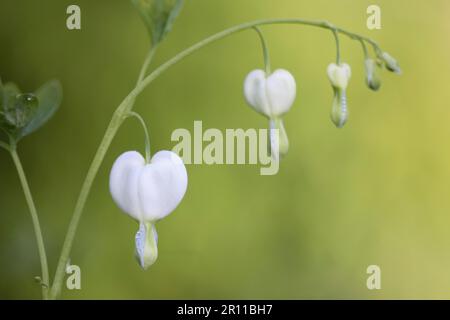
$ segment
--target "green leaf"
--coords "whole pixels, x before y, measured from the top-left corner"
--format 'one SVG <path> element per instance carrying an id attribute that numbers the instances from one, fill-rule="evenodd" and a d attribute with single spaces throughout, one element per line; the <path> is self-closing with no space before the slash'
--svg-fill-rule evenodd
<path id="1" fill-rule="evenodd" d="M 7 102 L 9 103 L 4 105 L 4 115 L 8 123 L 12 125 L 17 128 L 22 128 L 26 126 L 30 121 L 33 117 L 37 109 L 38 105 L 38 99 L 34 94 L 26 93 L 24 94 L 18 94 L 13 98 L 15 99 Z"/>
<path id="2" fill-rule="evenodd" d="M 6 109 L 14 104 L 16 96 L 21 93 L 19 89 L 16 84 L 10 82 L 3 85 L 2 94 L 2 111 L 6 111 Z"/>
<path id="3" fill-rule="evenodd" d="M 35 131 L 44 125 L 53 115 L 59 107 L 62 100 L 62 88 L 60 82 L 55 79 L 46 83 L 34 93 L 22 93 L 14 83 L 8 83 L 4 85 L 0 84 L 0 129 L 6 133 L 11 138 L 17 142 L 25 136 Z"/>
<path id="4" fill-rule="evenodd" d="M 0 120 L 0 128 L 9 135 L 13 135 L 16 130 L 15 125 L 8 121 L 7 117 L 7 113 L 14 105 L 16 101 L 16 96 L 20 94 L 19 88 L 13 83 L 9 82 L 2 86 L 1 91 L 1 101 L 0 99 L 1 106 L 0 111 L 1 115 Z"/>
<path id="5" fill-rule="evenodd" d="M 39 102 L 39 105 L 31 120 L 19 131 L 17 137 L 17 141 L 23 137 L 32 133 L 41 127 L 52 117 L 59 107 L 62 101 L 62 86 L 58 80 L 53 80 L 48 82 L 38 89 L 35 94 Z"/>
<path id="6" fill-rule="evenodd" d="M 151 37 L 152 46 L 154 46 L 161 42 L 170 31 L 173 24 L 180 12 L 183 4 L 183 0 L 132 0 L 133 5 L 137 8 L 146 26 Z"/>

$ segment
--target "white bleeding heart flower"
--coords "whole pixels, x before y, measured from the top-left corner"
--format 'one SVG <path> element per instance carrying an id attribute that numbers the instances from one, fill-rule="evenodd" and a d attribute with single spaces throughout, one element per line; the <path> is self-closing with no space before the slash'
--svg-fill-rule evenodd
<path id="1" fill-rule="evenodd" d="M 264 70 L 254 70 L 248 74 L 244 82 L 244 95 L 248 104 L 258 112 L 269 118 L 269 128 L 271 148 L 272 155 L 275 160 L 279 160 L 279 155 L 283 156 L 287 153 L 289 145 L 287 136 L 281 116 L 288 112 L 294 103 L 296 96 L 296 82 L 291 73 L 283 69 L 278 69 L 268 76 Z M 277 129 L 279 133 L 277 137 L 273 134 Z"/>
<path id="2" fill-rule="evenodd" d="M 288 70 L 279 69 L 268 75 L 262 70 L 254 70 L 248 74 L 244 82 L 244 94 L 248 104 L 258 112 L 270 118 L 280 117 L 280 116 L 289 111 L 296 97 L 296 83 L 294 78 Z"/>
<path id="3" fill-rule="evenodd" d="M 349 79 L 350 79 L 351 75 L 351 69 L 349 65 L 345 63 L 342 63 L 338 65 L 334 63 L 332 63 L 328 66 L 327 71 L 327 73 L 330 81 L 333 86 L 338 88 L 344 90 L 347 88 Z"/>
<path id="4" fill-rule="evenodd" d="M 136 256 L 142 268 L 146 269 L 157 260 L 157 235 L 154 223 L 167 216 L 176 208 L 183 198 L 187 188 L 188 179 L 186 169 L 180 157 L 171 151 L 161 151 L 155 154 L 148 164 L 141 154 L 135 151 L 124 152 L 115 162 L 110 173 L 110 191 L 115 202 L 122 210 L 140 223 L 139 230 L 136 235 Z"/>
<path id="5" fill-rule="evenodd" d="M 334 124 L 339 128 L 343 127 L 346 122 L 348 118 L 348 110 L 347 103 L 346 90 L 349 81 L 351 77 L 351 69 L 349 65 L 345 63 L 338 64 L 332 63 L 328 66 L 327 71 L 328 77 L 332 85 L 334 92 L 334 96 L 331 114 L 331 118 Z"/>

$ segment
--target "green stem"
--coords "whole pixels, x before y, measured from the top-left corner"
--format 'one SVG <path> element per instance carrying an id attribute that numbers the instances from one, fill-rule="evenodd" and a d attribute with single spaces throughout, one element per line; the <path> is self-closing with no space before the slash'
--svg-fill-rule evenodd
<path id="1" fill-rule="evenodd" d="M 195 44 L 179 53 L 175 56 L 164 63 L 157 68 L 140 82 L 132 92 L 131 91 L 128 97 L 136 97 L 154 80 L 165 71 L 178 62 L 202 48 L 214 42 L 236 33 L 252 28 L 256 26 L 275 24 L 298 24 L 316 27 L 335 31 L 345 35 L 354 40 L 362 40 L 371 44 L 374 48 L 374 50 L 380 50 L 378 44 L 369 38 L 353 33 L 341 28 L 336 27 L 326 21 L 321 21 L 301 19 L 269 19 L 265 20 L 259 20 L 242 24 L 237 26 L 232 27 L 221 32 L 215 34 Z"/>
<path id="2" fill-rule="evenodd" d="M 54 278 L 53 284 L 51 288 L 49 298 L 54 300 L 59 296 L 61 292 L 65 269 L 69 257 L 73 242 L 82 213 L 93 183 L 101 164 L 112 141 L 124 119 L 126 118 L 124 110 L 130 110 L 135 102 L 135 97 L 127 96 L 115 111 L 91 164 L 81 189 L 66 235 L 61 252 Z M 138 83 L 143 79 L 157 48 L 153 46 L 149 51 L 140 72 Z"/>
<path id="3" fill-rule="evenodd" d="M 364 55 L 365 60 L 366 60 L 370 57 L 369 56 L 368 52 L 367 47 L 364 41 L 360 40 L 360 41 Z"/>
<path id="4" fill-rule="evenodd" d="M 336 46 L 336 64 L 339 65 L 340 65 L 340 59 L 341 61 L 340 52 L 340 45 L 338 33 L 336 29 L 334 28 L 330 29 L 332 30 L 335 40 Z"/>
<path id="5" fill-rule="evenodd" d="M 151 157 L 150 141 L 149 134 L 146 124 L 144 120 L 138 113 L 131 111 L 129 112 L 129 116 L 138 119 L 138 120 L 142 126 L 145 136 L 145 147 L 146 163 L 150 163 Z"/>
<path id="6" fill-rule="evenodd" d="M 42 277 L 41 279 L 42 293 L 44 299 L 48 299 L 49 280 L 49 276 L 47 260 L 46 252 L 37 212 L 32 196 L 25 174 L 14 144 L 11 144 L 10 151 L 12 158 L 17 170 L 18 174 L 23 190 L 25 197 L 31 216 L 35 234 L 37 242 L 38 250 L 40 260 Z"/>
<path id="7" fill-rule="evenodd" d="M 148 53 L 141 69 L 140 72 L 137 82 L 138 85 L 142 80 L 143 80 L 145 76 L 149 66 L 153 58 L 157 48 L 157 45 L 151 47 Z"/>
<path id="8" fill-rule="evenodd" d="M 79 221 L 90 190 L 95 177 L 108 148 L 112 140 L 126 116 L 131 110 L 138 95 L 154 80 L 165 71 L 175 64 L 193 53 L 209 44 L 241 31 L 251 28 L 263 25 L 278 24 L 296 24 L 307 25 L 332 30 L 338 33 L 344 34 L 352 39 L 359 40 L 363 40 L 371 44 L 375 50 L 379 49 L 378 45 L 373 40 L 336 27 L 325 21 L 320 21 L 301 19 L 269 19 L 265 20 L 259 20 L 238 25 L 215 34 L 199 42 L 184 50 L 166 62 L 161 65 L 148 75 L 144 77 L 147 67 L 150 63 L 146 58 L 138 80 L 141 80 L 117 108 L 95 155 L 84 182 L 67 232 L 58 264 L 50 294 L 50 298 L 57 298 L 61 290 L 65 266 L 67 262 Z"/>
<path id="9" fill-rule="evenodd" d="M 266 75 L 269 76 L 271 73 L 271 69 L 269 52 L 268 48 L 267 43 L 261 31 L 258 27 L 254 27 L 253 29 L 257 32 L 260 39 L 263 51 L 264 60 L 265 68 Z"/>
<path id="10" fill-rule="evenodd" d="M 79 221 L 94 180 L 106 153 L 124 118 L 115 112 L 112 119 L 98 148 L 94 158 L 90 166 L 77 201 L 73 215 L 68 228 L 57 267 L 52 287 L 50 293 L 50 298 L 55 299 L 58 297 L 61 291 L 63 279 L 64 277 L 65 267 L 67 263 Z M 129 103 L 129 100 L 126 99 L 121 105 Z"/>

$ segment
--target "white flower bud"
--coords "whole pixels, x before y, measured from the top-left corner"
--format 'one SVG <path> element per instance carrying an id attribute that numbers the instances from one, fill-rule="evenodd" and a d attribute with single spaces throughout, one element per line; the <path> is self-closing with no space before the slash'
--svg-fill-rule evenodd
<path id="1" fill-rule="evenodd" d="M 378 76 L 378 68 L 377 62 L 373 59 L 369 58 L 365 60 L 366 82 L 367 86 L 372 90 L 375 91 L 379 90 L 380 86 L 381 86 L 381 82 Z"/>
<path id="2" fill-rule="evenodd" d="M 399 65 L 396 59 L 386 52 L 383 52 L 381 55 L 382 60 L 384 61 L 385 65 L 388 70 L 397 74 L 401 74 L 401 70 Z"/>

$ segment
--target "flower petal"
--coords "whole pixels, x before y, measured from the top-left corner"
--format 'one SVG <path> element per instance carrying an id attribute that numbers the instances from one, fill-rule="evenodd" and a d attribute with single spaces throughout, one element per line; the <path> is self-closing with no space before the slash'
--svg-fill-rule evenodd
<path id="1" fill-rule="evenodd" d="M 327 68 L 327 71 L 328 77 L 330 81 L 333 86 L 344 90 L 347 88 L 349 79 L 350 79 L 351 75 L 351 69 L 349 65 L 345 63 L 341 63 L 340 65 L 336 65 L 335 63 L 331 63 Z"/>
<path id="2" fill-rule="evenodd" d="M 158 236 L 154 224 L 147 222 L 140 222 L 139 229 L 135 236 L 135 254 L 139 264 L 144 270 L 154 264 L 157 259 L 158 255 L 158 247 L 157 249 Z"/>
<path id="3" fill-rule="evenodd" d="M 183 198 L 186 191 L 188 182 L 186 169 L 180 157 L 174 153 L 169 151 L 159 151 L 152 159 L 151 163 L 144 168 L 139 179 L 138 193 L 139 195 L 139 202 L 144 221 L 155 221 L 163 218 L 172 212 L 176 208 Z"/>
<path id="4" fill-rule="evenodd" d="M 266 83 L 267 89 L 267 97 L 269 101 L 270 108 L 270 112 L 272 117 L 277 117 L 289 111 L 295 100 L 296 96 L 296 82 L 294 78 L 291 73 L 286 70 L 282 69 L 278 69 L 269 76 Z"/>
<path id="5" fill-rule="evenodd" d="M 138 221 L 142 219 L 138 195 L 138 181 L 145 164 L 145 160 L 141 155 L 141 154 L 135 151 L 130 151 L 122 154 L 115 162 L 112 168 L 110 176 L 110 191 L 114 201 L 121 209 L 123 211 Z"/>
<path id="6" fill-rule="evenodd" d="M 267 97 L 266 84 L 266 73 L 262 70 L 254 70 L 248 74 L 244 82 L 244 95 L 248 104 L 258 112 L 266 116 L 270 116 L 270 107 L 269 102 Z"/>

